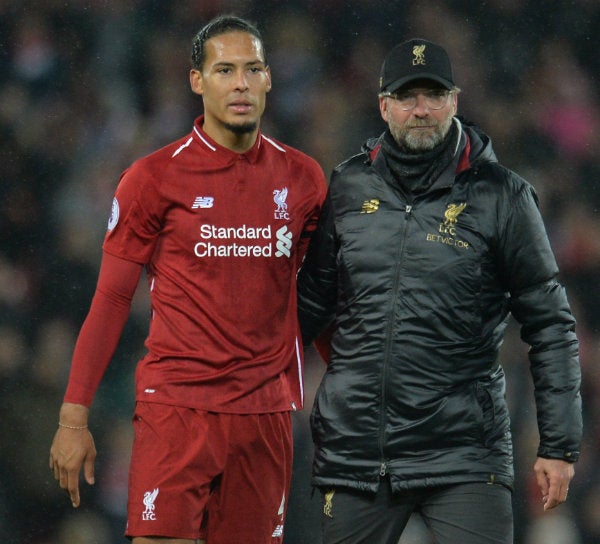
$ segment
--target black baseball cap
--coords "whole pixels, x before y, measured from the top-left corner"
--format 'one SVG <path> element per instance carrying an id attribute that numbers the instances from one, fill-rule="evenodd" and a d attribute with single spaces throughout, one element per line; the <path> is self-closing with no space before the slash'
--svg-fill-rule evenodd
<path id="1" fill-rule="evenodd" d="M 379 84 L 381 92 L 392 92 L 413 80 L 426 79 L 435 81 L 450 90 L 455 87 L 450 59 L 444 48 L 427 40 L 417 38 L 402 43 L 394 47 L 386 57 L 381 68 Z"/>

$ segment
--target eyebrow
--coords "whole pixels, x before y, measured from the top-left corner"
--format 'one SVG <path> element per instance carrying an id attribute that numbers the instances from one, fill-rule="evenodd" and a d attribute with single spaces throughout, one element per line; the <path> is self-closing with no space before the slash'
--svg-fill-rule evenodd
<path id="1" fill-rule="evenodd" d="M 220 61 L 213 64 L 213 66 L 229 67 L 233 67 L 237 65 L 237 64 L 233 62 L 224 61 Z M 244 67 L 245 66 L 266 65 L 265 61 L 257 59 L 258 60 L 249 61 L 244 63 Z"/>

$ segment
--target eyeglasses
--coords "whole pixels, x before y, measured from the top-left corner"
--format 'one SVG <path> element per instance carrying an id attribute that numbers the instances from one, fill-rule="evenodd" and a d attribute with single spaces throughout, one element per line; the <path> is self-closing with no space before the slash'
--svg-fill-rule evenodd
<path id="1" fill-rule="evenodd" d="M 415 108 L 417 105 L 419 95 L 423 96 L 426 105 L 429 109 L 436 110 L 441 109 L 447 105 L 449 96 L 456 92 L 443 89 L 433 89 L 422 92 L 409 91 L 395 92 L 384 92 L 381 96 L 387 97 L 391 98 L 397 102 L 401 110 L 405 111 L 409 111 Z"/>

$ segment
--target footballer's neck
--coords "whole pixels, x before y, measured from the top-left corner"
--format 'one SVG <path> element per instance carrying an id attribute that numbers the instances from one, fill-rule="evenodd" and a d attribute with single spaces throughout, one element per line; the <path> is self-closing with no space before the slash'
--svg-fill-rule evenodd
<path id="1" fill-rule="evenodd" d="M 220 145 L 229 149 L 237 153 L 245 153 L 254 146 L 258 133 L 258 123 L 248 123 L 241 125 L 236 125 L 223 123 L 215 124 L 205 119 L 203 130 L 216 142 Z"/>

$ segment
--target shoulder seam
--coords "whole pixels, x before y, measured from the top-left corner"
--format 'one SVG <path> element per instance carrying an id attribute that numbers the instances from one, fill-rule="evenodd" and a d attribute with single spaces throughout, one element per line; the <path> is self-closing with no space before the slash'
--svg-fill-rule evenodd
<path id="1" fill-rule="evenodd" d="M 266 141 L 276 148 L 284 153 L 286 153 L 286 149 L 282 147 L 273 140 L 269 138 L 262 134 L 261 133 L 261 137 Z"/>

